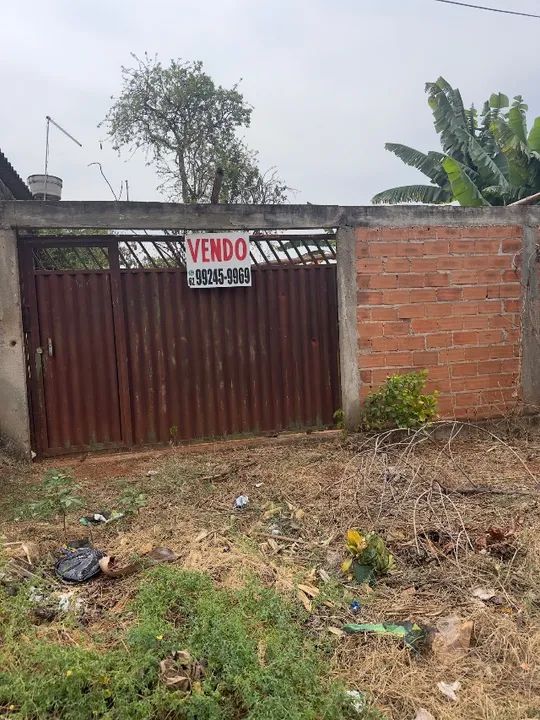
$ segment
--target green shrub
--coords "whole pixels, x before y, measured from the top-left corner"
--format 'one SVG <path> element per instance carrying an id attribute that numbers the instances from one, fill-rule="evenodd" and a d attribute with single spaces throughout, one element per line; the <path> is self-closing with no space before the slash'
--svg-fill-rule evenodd
<path id="1" fill-rule="evenodd" d="M 127 617 L 135 616 L 128 631 L 117 617 L 107 634 L 93 634 L 90 642 L 76 645 L 58 644 L 42 636 L 28 620 L 29 604 L 0 592 L 0 618 L 3 640 L 0 646 L 0 715 L 4 709 L 16 720 L 55 718 L 66 720 L 90 720 L 96 718 L 115 720 L 341 720 L 366 720 L 380 716 L 369 710 L 356 712 L 342 685 L 332 679 L 329 664 L 331 652 L 306 636 L 301 624 L 306 617 L 303 609 L 286 601 L 274 591 L 252 582 L 240 590 L 219 589 L 207 575 L 163 566 L 148 572 Z M 168 690 L 159 679 L 159 663 L 174 651 L 185 650 L 205 664 L 205 674 L 199 687 L 190 695 Z"/>
<path id="2" fill-rule="evenodd" d="M 336 429 L 344 429 L 345 426 L 344 421 L 344 413 L 343 409 L 340 408 L 335 411 L 333 415 L 334 425 Z"/>
<path id="3" fill-rule="evenodd" d="M 399 375 L 393 375 L 387 378 L 386 382 L 376 391 L 370 394 L 366 400 L 363 408 L 362 429 L 378 431 L 394 428 L 417 428 L 437 417 L 438 391 L 428 394 L 422 394 L 427 378 L 427 370 Z"/>

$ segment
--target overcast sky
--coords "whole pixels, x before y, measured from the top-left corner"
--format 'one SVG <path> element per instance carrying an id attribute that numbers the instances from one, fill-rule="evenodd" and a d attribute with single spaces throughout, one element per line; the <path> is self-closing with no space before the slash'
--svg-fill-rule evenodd
<path id="1" fill-rule="evenodd" d="M 523 95 L 530 107 L 530 116 L 540 114 L 540 85 L 538 81 L 538 44 L 540 20 L 507 16 L 441 4 L 431 0 L 242 0 L 34 0 L 18 3 L 1 1 L 0 86 L 2 92 L 0 146 L 22 177 L 44 170 L 45 114 L 49 114 L 84 144 L 83 150 L 52 129 L 49 172 L 64 178 L 64 200 L 111 200 L 110 191 L 91 162 L 100 160 L 116 189 L 128 177 L 131 200 L 160 200 L 155 174 L 142 157 L 119 157 L 106 145 L 99 147 L 105 133 L 97 127 L 120 88 L 120 66 L 131 63 L 130 53 L 158 53 L 161 59 L 201 60 L 216 82 L 228 87 L 242 77 L 241 90 L 255 109 L 246 139 L 252 148 L 259 150 L 262 169 L 275 165 L 286 182 L 297 190 L 290 201 L 330 204 L 367 204 L 374 193 L 390 186 L 421 181 L 422 176 L 383 150 L 385 141 L 402 142 L 424 150 L 438 148 L 424 92 L 424 83 L 443 75 L 462 91 L 465 102 L 479 104 L 494 91 Z M 540 0 L 486 0 L 480 4 L 540 14 Z"/>

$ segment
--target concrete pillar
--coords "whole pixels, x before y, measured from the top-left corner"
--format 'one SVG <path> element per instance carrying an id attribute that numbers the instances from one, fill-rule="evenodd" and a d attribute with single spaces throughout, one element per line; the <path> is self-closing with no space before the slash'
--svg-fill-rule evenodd
<path id="1" fill-rule="evenodd" d="M 357 428 L 360 421 L 361 412 L 360 397 L 360 387 L 357 305 L 356 238 L 355 228 L 347 226 L 341 226 L 337 232 L 337 274 L 339 339 L 342 404 L 345 426 L 349 431 Z"/>
<path id="2" fill-rule="evenodd" d="M 7 449 L 21 457 L 30 458 L 30 425 L 27 394 L 24 343 L 16 232 L 10 228 L 0 227 L 0 441 Z"/>
<path id="3" fill-rule="evenodd" d="M 523 234 L 521 280 L 522 286 L 522 386 L 523 400 L 526 410 L 538 412 L 540 408 L 540 294 L 539 275 L 540 271 L 538 239 L 538 228 L 536 224 L 524 223 L 523 228 Z"/>

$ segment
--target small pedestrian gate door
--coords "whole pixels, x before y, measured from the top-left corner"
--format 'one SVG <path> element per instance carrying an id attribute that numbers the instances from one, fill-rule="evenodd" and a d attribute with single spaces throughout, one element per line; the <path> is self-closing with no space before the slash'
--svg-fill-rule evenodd
<path id="1" fill-rule="evenodd" d="M 22 238 L 20 247 L 33 439 L 38 456 L 51 456 L 91 450 L 133 447 L 191 440 L 331 426 L 340 401 L 338 358 L 336 266 L 332 253 L 315 252 L 308 243 L 309 254 L 296 252 L 303 263 L 276 250 L 276 240 L 269 240 L 273 254 L 261 250 L 254 255 L 253 287 L 189 289 L 179 242 L 168 239 L 161 243 L 96 236 L 83 247 L 68 244 L 67 239 Z"/>

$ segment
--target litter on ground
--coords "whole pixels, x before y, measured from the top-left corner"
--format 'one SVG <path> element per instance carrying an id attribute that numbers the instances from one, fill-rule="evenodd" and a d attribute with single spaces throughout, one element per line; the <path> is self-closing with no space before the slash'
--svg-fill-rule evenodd
<path id="1" fill-rule="evenodd" d="M 255 581 L 289 602 L 303 636 L 321 647 L 329 673 L 346 687 L 359 717 L 372 710 L 385 720 L 495 720 L 521 720 L 537 713 L 540 685 L 540 517 L 537 506 L 540 468 L 540 433 L 533 425 L 505 423 L 476 429 L 457 423 L 435 423 L 431 429 L 414 432 L 299 440 L 256 448 L 213 445 L 214 451 L 182 453 L 182 448 L 170 447 L 160 460 L 117 455 L 78 463 L 68 459 L 55 462 L 77 482 L 85 516 L 94 515 L 95 508 L 118 507 L 127 482 L 133 493 L 147 498 L 144 512 L 131 512 L 94 530 L 96 549 L 90 545 L 79 522 L 80 510 L 67 515 L 69 546 L 58 559 L 58 548 L 66 545 L 62 518 L 28 519 L 17 509 L 38 496 L 44 464 L 9 471 L 0 505 L 4 562 L 0 570 L 0 585 L 8 598 L 28 588 L 31 620 L 40 634 L 69 647 L 98 649 L 102 636 L 116 644 L 120 628 L 130 632 L 133 622 L 133 601 L 153 564 L 203 574 L 218 588 L 233 592 Z M 204 656 L 182 644 L 170 645 L 165 631 L 155 631 L 151 641 L 159 646 L 159 661 L 153 672 L 162 688 L 183 698 L 195 697 L 205 682 Z M 260 645 L 260 662 L 264 664 L 269 652 Z M 182 623 L 181 607 L 169 621 Z M 66 591 L 65 581 L 77 584 Z"/>

